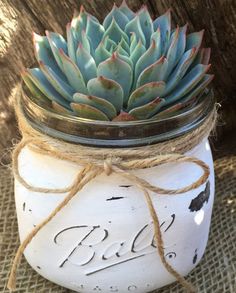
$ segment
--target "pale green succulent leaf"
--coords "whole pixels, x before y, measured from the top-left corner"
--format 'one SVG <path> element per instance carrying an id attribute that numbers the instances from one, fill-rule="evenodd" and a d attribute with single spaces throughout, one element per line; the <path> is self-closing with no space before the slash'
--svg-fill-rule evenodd
<path id="1" fill-rule="evenodd" d="M 112 52 L 111 50 L 117 46 L 116 42 L 115 42 L 108 37 L 110 36 L 104 36 L 103 40 L 101 41 L 103 42 L 106 49 L 110 52 L 110 51 Z"/>
<path id="2" fill-rule="evenodd" d="M 75 92 L 75 90 L 70 86 L 68 84 L 61 80 L 59 76 L 48 66 L 44 64 L 42 63 L 44 62 L 40 62 L 39 64 L 42 72 L 50 83 L 60 95 L 62 95 L 65 99 L 69 101 L 73 101 L 73 95 Z"/>
<path id="3" fill-rule="evenodd" d="M 70 105 L 72 109 L 76 114 L 78 116 L 82 118 L 84 118 L 94 120 L 109 121 L 109 119 L 103 112 L 92 106 L 84 104 L 72 103 Z"/>
<path id="4" fill-rule="evenodd" d="M 177 58 L 176 64 L 177 62 L 178 64 L 178 62 L 186 50 L 186 37 L 187 27 L 188 25 L 187 24 L 182 27 L 180 27 L 180 29 L 178 41 Z"/>
<path id="5" fill-rule="evenodd" d="M 106 115 L 111 121 L 117 114 L 117 112 L 115 107 L 108 101 L 102 98 L 101 98 L 94 96 L 88 95 L 84 95 L 80 93 L 75 93 L 73 97 L 75 103 L 77 103 L 89 105 L 94 107 L 106 114 Z"/>
<path id="6" fill-rule="evenodd" d="M 46 35 L 48 40 L 53 54 L 56 61 L 62 72 L 63 72 L 63 68 L 61 60 L 59 54 L 59 49 L 62 49 L 66 55 L 67 54 L 68 54 L 67 44 L 65 40 L 60 34 L 52 32 L 46 31 Z"/>
<path id="7" fill-rule="evenodd" d="M 67 43 L 63 37 L 59 34 L 54 32 L 46 31 L 46 35 L 48 39 L 50 45 L 52 44 L 59 49 L 62 49 L 67 55 Z"/>
<path id="8" fill-rule="evenodd" d="M 35 54 L 35 56 L 38 62 L 42 61 L 45 64 L 49 66 L 53 69 L 53 71 L 57 73 L 58 77 L 59 75 L 61 79 L 65 80 L 65 76 L 64 75 L 54 58 L 53 51 L 52 53 L 51 47 L 48 40 L 46 36 L 41 36 L 35 33 L 33 33 L 33 39 Z"/>
<path id="9" fill-rule="evenodd" d="M 215 75 L 205 74 L 203 77 L 191 91 L 192 92 L 190 92 L 180 100 L 180 102 L 185 103 L 192 99 L 193 98 L 198 96 L 208 85 L 213 79 Z"/>
<path id="10" fill-rule="evenodd" d="M 123 0 L 122 4 L 120 5 L 119 10 L 130 20 L 131 20 L 135 17 L 135 13 L 129 8 L 125 0 Z"/>
<path id="11" fill-rule="evenodd" d="M 163 81 L 164 79 L 165 74 L 168 67 L 168 63 L 167 59 L 163 56 L 154 63 L 146 68 L 140 75 L 137 82 L 137 88 L 147 83 L 159 81 Z"/>
<path id="12" fill-rule="evenodd" d="M 172 106 L 166 107 L 161 108 L 161 109 L 157 114 L 152 117 L 152 119 L 160 119 L 167 118 L 174 115 L 175 114 L 177 114 L 181 108 L 182 109 L 184 107 L 183 103 L 177 103 Z"/>
<path id="13" fill-rule="evenodd" d="M 89 19 L 91 19 L 95 22 L 99 23 L 100 24 L 99 20 L 93 15 L 91 15 L 91 14 L 86 12 L 88 16 L 87 18 L 87 22 L 86 27 L 88 24 Z"/>
<path id="14" fill-rule="evenodd" d="M 74 39 L 74 34 L 72 26 L 71 28 L 71 23 L 68 23 L 66 28 L 67 38 L 68 54 L 70 58 L 73 62 L 76 62 L 76 51 L 77 47 L 75 37 Z M 46 64 L 50 66 L 50 65 L 44 62 Z"/>
<path id="15" fill-rule="evenodd" d="M 87 24 L 87 22 L 89 14 L 85 11 L 83 6 L 81 6 L 79 15 L 78 16 L 74 16 L 71 23 L 71 26 L 74 30 L 74 35 L 77 45 L 80 41 L 81 43 L 82 31 L 85 30 L 86 30 Z"/>
<path id="16" fill-rule="evenodd" d="M 203 48 L 199 50 L 196 57 L 195 58 L 190 67 L 188 70 L 189 71 L 193 68 L 198 64 L 208 65 L 210 60 L 211 50 L 210 48 Z"/>
<path id="17" fill-rule="evenodd" d="M 124 39 L 125 38 L 122 38 L 119 44 L 128 54 L 129 56 L 130 50 L 129 45 L 127 43 Z"/>
<path id="18" fill-rule="evenodd" d="M 71 31 L 73 32 L 73 36 L 75 41 L 75 44 L 77 44 L 81 41 L 82 31 L 82 30 L 86 29 L 86 26 L 82 24 L 79 23 L 81 23 L 81 19 L 80 21 L 79 16 L 75 17 L 74 16 L 71 22 Z"/>
<path id="19" fill-rule="evenodd" d="M 188 35 L 187 34 L 186 43 L 186 50 L 192 49 L 194 47 L 198 49 L 199 49 L 202 43 L 203 36 L 204 34 L 204 30 L 201 31 L 192 33 Z"/>
<path id="20" fill-rule="evenodd" d="M 86 34 L 86 33 L 83 29 L 81 37 L 81 43 L 85 51 L 86 50 L 90 55 L 91 53 L 90 46 L 90 42 L 87 35 Z"/>
<path id="21" fill-rule="evenodd" d="M 160 56 L 161 55 L 165 55 L 163 54 L 162 53 L 162 48 L 161 35 L 160 28 L 158 28 L 151 36 L 151 41 L 154 40 L 159 51 Z"/>
<path id="22" fill-rule="evenodd" d="M 135 67 L 137 62 L 140 58 L 146 51 L 146 49 L 144 45 L 142 44 L 141 40 L 140 40 L 133 51 L 130 56 L 130 60 L 131 59 L 134 66 L 135 69 Z"/>
<path id="23" fill-rule="evenodd" d="M 129 65 L 132 70 L 133 70 L 133 65 L 134 67 L 132 60 L 131 58 L 130 60 L 130 57 L 121 53 L 117 51 L 116 50 L 117 57 L 124 61 Z"/>
<path id="24" fill-rule="evenodd" d="M 185 51 L 186 45 L 186 37 L 187 25 L 184 26 L 179 28 L 178 28 L 174 31 L 173 35 L 173 39 L 170 45 L 170 49 L 168 50 L 167 57 L 169 63 L 169 67 L 167 71 L 167 76 L 165 77 L 169 77 L 169 75 L 178 63 Z M 175 41 L 176 34 L 177 36 L 178 34 L 176 42 Z M 178 29 L 180 31 L 177 33 Z"/>
<path id="25" fill-rule="evenodd" d="M 166 95 L 170 93 L 177 85 L 183 77 L 187 71 L 194 59 L 196 55 L 196 47 L 185 52 L 180 60 L 178 64 L 174 70 L 171 74 L 166 84 L 166 87 L 164 92 L 163 95 Z"/>
<path id="26" fill-rule="evenodd" d="M 198 64 L 198 65 L 193 68 L 179 83 L 177 87 L 167 96 L 165 96 L 166 104 L 167 105 L 168 105 L 180 99 L 191 91 L 195 86 L 202 78 L 207 71 L 210 67 L 210 66 Z"/>
<path id="27" fill-rule="evenodd" d="M 171 17 L 170 10 L 167 11 L 167 12 L 156 19 L 153 23 L 154 31 L 155 31 L 159 28 L 160 28 L 161 36 L 161 42 L 162 54 L 163 56 L 166 52 L 168 47 L 171 31 Z"/>
<path id="28" fill-rule="evenodd" d="M 165 81 L 169 76 L 169 75 L 177 63 L 177 59 L 179 58 L 178 53 L 178 48 L 180 36 L 182 35 L 178 26 L 177 28 L 173 33 L 171 39 L 171 43 L 170 45 L 167 53 L 168 67 L 167 72 L 166 70 Z"/>
<path id="29" fill-rule="evenodd" d="M 78 45 L 79 42 L 81 42 L 82 35 L 82 31 L 86 31 L 88 26 L 89 26 L 89 20 L 90 20 L 94 23 L 100 24 L 97 18 L 90 14 L 86 12 L 82 4 L 81 6 L 79 15 L 75 14 L 71 22 L 71 26 L 73 30 L 76 43 Z M 90 38 L 89 34 L 88 37 L 89 38 Z"/>
<path id="30" fill-rule="evenodd" d="M 97 66 L 102 62 L 111 57 L 112 55 L 106 48 L 103 41 L 99 44 L 99 45 L 95 51 L 95 59 Z"/>
<path id="31" fill-rule="evenodd" d="M 112 44 L 109 51 L 111 54 L 116 50 L 117 46 L 117 45 Z"/>
<path id="32" fill-rule="evenodd" d="M 40 91 L 52 101 L 54 100 L 55 101 L 64 107 L 68 109 L 70 108 L 69 105 L 68 101 L 63 98 L 48 81 L 42 72 L 39 68 L 33 68 L 31 69 L 27 69 L 28 76 L 34 84 Z"/>
<path id="33" fill-rule="evenodd" d="M 125 62 L 116 56 L 118 55 L 114 53 L 111 58 L 110 58 L 103 62 L 99 64 L 98 69 L 98 76 L 103 76 L 109 79 L 111 79 L 115 81 L 120 84 L 123 90 L 124 94 L 124 103 L 126 103 L 128 99 L 130 90 L 131 88 L 133 78 L 132 74 L 132 70 L 130 66 Z"/>
<path id="34" fill-rule="evenodd" d="M 122 109 L 123 103 L 123 97 L 124 95 L 123 90 L 119 83 L 118 83 L 113 80 L 106 78 L 103 76 L 99 76 L 98 78 L 92 79 L 88 82 L 87 87 L 88 87 L 89 95 L 91 95 L 99 97 L 104 99 L 111 103 L 116 108 L 117 112 L 121 109 Z"/>
<path id="35" fill-rule="evenodd" d="M 146 41 L 146 47 L 148 48 L 150 45 L 150 41 L 151 35 L 152 35 L 154 31 L 153 27 L 153 23 L 150 15 L 146 6 L 144 6 L 138 13 L 140 21 L 141 28 L 144 34 Z"/>
<path id="36" fill-rule="evenodd" d="M 131 95 L 128 101 L 128 111 L 132 110 L 134 108 L 142 106 L 152 101 L 161 95 L 165 88 L 165 83 L 161 81 L 162 82 L 152 82 L 144 85 L 136 89 Z"/>
<path id="37" fill-rule="evenodd" d="M 105 17 L 103 24 L 103 25 L 106 31 L 110 25 L 110 23 L 111 25 L 113 18 L 123 31 L 126 25 L 129 21 L 128 17 L 114 4 L 113 8 L 112 9 L 109 14 Z"/>
<path id="38" fill-rule="evenodd" d="M 150 118 L 157 113 L 164 103 L 164 99 L 157 97 L 152 101 L 142 106 L 134 108 L 130 111 L 129 112 L 130 115 L 139 120 L 149 119 Z"/>
<path id="39" fill-rule="evenodd" d="M 35 98 L 40 101 L 49 105 L 51 104 L 51 102 L 47 97 L 47 96 L 43 94 L 40 90 L 34 83 L 29 76 L 29 73 L 26 71 L 25 71 L 21 73 L 21 76 L 23 80 L 27 87 Z"/>
<path id="40" fill-rule="evenodd" d="M 87 22 L 86 33 L 86 34 L 91 41 L 91 45 L 94 51 L 96 50 L 103 37 L 105 30 L 103 26 L 99 23 L 95 21 L 94 20 L 93 18 L 89 17 Z"/>
<path id="41" fill-rule="evenodd" d="M 116 49 L 116 53 L 117 52 L 122 55 L 128 57 L 129 60 L 129 55 L 126 51 L 125 48 L 124 50 L 120 43 L 119 44 Z"/>
<path id="42" fill-rule="evenodd" d="M 96 64 L 93 58 L 84 48 L 80 42 L 76 54 L 77 60 L 77 64 L 80 71 L 83 76 L 85 82 L 87 85 L 87 82 L 91 79 L 96 77 L 97 75 L 97 69 Z"/>
<path id="43" fill-rule="evenodd" d="M 84 79 L 77 65 L 61 50 L 59 51 L 62 62 L 65 74 L 70 85 L 77 91 L 81 93 L 86 94 L 88 93 Z"/>
<path id="44" fill-rule="evenodd" d="M 121 41 L 122 37 L 128 44 L 129 42 L 129 40 L 127 35 L 121 29 L 115 20 L 116 19 L 113 19 L 110 25 L 106 31 L 105 30 L 104 37 L 106 37 L 108 36 L 110 40 L 114 41 L 117 44 Z"/>
<path id="45" fill-rule="evenodd" d="M 155 62 L 161 57 L 159 48 L 156 45 L 155 41 L 153 39 L 152 42 L 149 48 L 139 59 L 136 64 L 135 69 L 135 76 L 134 85 L 135 85 L 141 73 L 149 66 Z"/>
<path id="46" fill-rule="evenodd" d="M 139 41 L 137 38 L 136 34 L 133 32 L 131 32 L 130 35 L 130 47 L 129 51 L 131 56 L 132 54 L 136 48 L 137 45 Z M 141 40 L 140 41 L 141 43 Z"/>
<path id="47" fill-rule="evenodd" d="M 139 15 L 135 15 L 137 16 L 131 20 L 126 26 L 125 28 L 125 32 L 130 38 L 131 33 L 135 33 L 136 37 L 138 40 L 141 39 L 143 45 L 146 46 L 146 41 L 145 36 L 142 30 L 140 22 L 140 18 Z"/>

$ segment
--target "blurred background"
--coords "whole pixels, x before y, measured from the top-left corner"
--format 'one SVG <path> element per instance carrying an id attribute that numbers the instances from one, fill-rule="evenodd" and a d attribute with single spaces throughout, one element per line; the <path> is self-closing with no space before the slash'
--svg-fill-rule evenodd
<path id="1" fill-rule="evenodd" d="M 1 162 L 5 164 L 10 161 L 10 151 L 7 151 L 14 141 L 14 138 L 19 138 L 17 131 L 16 123 L 12 106 L 12 100 L 16 87 L 20 80 L 19 74 L 22 67 L 30 67 L 35 61 L 33 54 L 32 31 L 43 34 L 46 29 L 58 32 L 65 35 L 65 27 L 72 17 L 74 9 L 79 10 L 80 5 L 83 4 L 87 10 L 101 20 L 113 6 L 113 1 L 109 0 L 90 0 L 86 1 L 72 0 L 0 0 L 0 154 Z M 147 5 L 153 17 L 155 17 L 165 12 L 168 8 L 172 8 L 172 17 L 175 24 L 183 25 L 187 22 L 189 25 L 188 32 L 205 29 L 205 46 L 212 48 L 212 54 L 211 61 L 212 65 L 211 72 L 215 74 L 215 78 L 213 82 L 213 87 L 217 101 L 221 104 L 219 121 L 217 131 L 216 150 L 221 148 L 217 146 L 227 141 L 230 149 L 236 140 L 235 130 L 236 132 L 236 0 L 150 0 L 146 1 L 138 0 L 127 0 L 127 2 L 133 10 L 138 10 L 143 3 Z M 121 0 L 115 2 L 119 5 Z"/>

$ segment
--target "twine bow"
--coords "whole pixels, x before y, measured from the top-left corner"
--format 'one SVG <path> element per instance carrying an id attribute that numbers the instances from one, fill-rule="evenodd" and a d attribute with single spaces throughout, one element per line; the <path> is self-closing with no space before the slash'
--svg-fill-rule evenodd
<path id="1" fill-rule="evenodd" d="M 97 148 L 90 148 L 61 141 L 41 133 L 30 126 L 23 113 L 18 103 L 16 103 L 16 112 L 20 129 L 23 135 L 23 139 L 16 147 L 13 153 L 13 170 L 15 179 L 27 189 L 34 192 L 47 193 L 68 193 L 58 206 L 39 224 L 33 229 L 19 247 L 15 256 L 7 286 L 11 290 L 15 290 L 16 280 L 16 272 L 24 250 L 38 232 L 59 212 L 65 207 L 72 198 L 78 194 L 81 189 L 95 178 L 103 173 L 109 176 L 113 173 L 125 178 L 132 182 L 134 186 L 142 191 L 146 201 L 154 226 L 154 236 L 157 246 L 157 251 L 166 270 L 177 279 L 188 292 L 196 292 L 193 286 L 182 277 L 167 261 L 164 254 L 164 245 L 160 227 L 160 221 L 153 205 L 152 199 L 149 193 L 174 195 L 184 193 L 197 188 L 206 182 L 210 173 L 209 166 L 199 159 L 181 154 L 177 153 L 172 153 L 163 155 L 159 153 L 163 145 L 159 144 L 159 151 L 155 151 L 155 145 L 146 147 L 127 149 L 102 150 Z M 30 147 L 33 151 L 59 159 L 68 161 L 77 164 L 81 169 L 76 176 L 73 183 L 68 187 L 56 189 L 44 188 L 30 185 L 19 173 L 18 158 L 23 148 Z M 150 168 L 170 163 L 191 163 L 197 165 L 203 170 L 203 174 L 193 183 L 178 189 L 165 189 L 151 184 L 142 178 L 135 175 L 132 170 Z M 208 136 L 216 121 L 216 111 L 213 111 L 204 124 L 197 129 L 181 138 L 171 141 L 171 147 L 177 151 L 181 150 L 183 142 L 185 141 L 185 152 L 187 143 L 189 149 L 198 144 L 203 138 Z M 113 158 L 109 155 L 114 152 Z"/>

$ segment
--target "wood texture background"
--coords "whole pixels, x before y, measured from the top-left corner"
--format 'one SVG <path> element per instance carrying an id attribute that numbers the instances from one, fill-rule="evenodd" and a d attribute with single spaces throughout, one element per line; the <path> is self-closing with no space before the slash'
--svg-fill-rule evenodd
<path id="1" fill-rule="evenodd" d="M 78 9 L 82 3 L 88 11 L 102 20 L 104 16 L 112 7 L 114 1 L 106 0 L 90 0 L 86 1 L 78 0 L 0 0 L 0 132 L 5 133 L 4 138 L 0 140 L 0 156 L 4 162 L 9 160 L 9 152 L 2 157 L 1 154 L 11 145 L 13 137 L 16 137 L 16 128 L 14 116 L 11 105 L 11 100 L 15 87 L 20 80 L 19 75 L 21 68 L 31 66 L 35 61 L 33 54 L 32 40 L 31 35 L 32 31 L 43 34 L 46 29 L 56 31 L 63 34 L 65 33 L 65 25 L 70 21 L 74 9 Z M 212 48 L 212 56 L 211 60 L 212 66 L 211 72 L 215 74 L 215 79 L 213 83 L 217 100 L 223 105 L 220 133 L 225 133 L 236 129 L 236 12 L 236 0 L 150 0 L 146 1 L 138 0 L 127 0 L 130 7 L 135 10 L 145 3 L 148 7 L 153 17 L 157 17 L 171 7 L 173 20 L 177 24 L 183 25 L 187 22 L 189 25 L 189 31 L 196 31 L 205 28 L 205 45 Z M 122 1 L 115 1 L 118 4 Z"/>

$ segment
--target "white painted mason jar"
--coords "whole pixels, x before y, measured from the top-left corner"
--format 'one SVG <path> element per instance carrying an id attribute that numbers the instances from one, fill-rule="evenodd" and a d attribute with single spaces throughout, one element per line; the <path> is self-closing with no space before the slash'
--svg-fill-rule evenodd
<path id="1" fill-rule="evenodd" d="M 143 194 L 129 181 L 116 174 L 108 176 L 102 174 L 87 185 L 34 237 L 24 252 L 25 257 L 34 270 L 50 281 L 78 292 L 131 292 L 142 293 L 152 291 L 175 281 L 174 277 L 167 272 L 157 252 L 152 221 Z M 38 105 L 28 95 L 23 94 L 21 100 L 27 119 L 32 126 L 51 135 L 73 142 L 104 147 L 109 146 L 117 147 L 146 144 L 166 140 L 194 129 L 206 119 L 213 108 L 212 98 L 201 100 L 194 109 L 187 110 L 177 116 L 163 120 L 124 123 L 122 128 L 117 122 L 111 126 L 80 119 L 65 117 L 48 111 L 46 106 Z M 175 195 L 160 195 L 152 194 L 153 203 L 160 220 L 164 244 L 165 257 L 174 269 L 185 277 L 200 261 L 204 253 L 208 238 L 214 195 L 214 174 L 212 156 L 207 136 L 200 143 L 186 154 L 204 161 L 210 168 L 210 175 L 207 182 L 198 188 L 183 194 Z M 37 153 L 26 147 L 19 156 L 19 170 L 22 177 L 31 185 L 48 188 L 64 188 L 71 184 L 80 168 L 78 165 Z M 43 221 L 67 194 L 47 194 L 29 191 L 15 180 L 15 196 L 20 238 L 22 242 L 36 225 Z M 176 189 L 191 184 L 201 176 L 202 170 L 193 164 L 183 163 L 179 164 L 169 164 L 143 170 L 131 171 L 136 175 L 155 185 L 170 189 Z"/>

